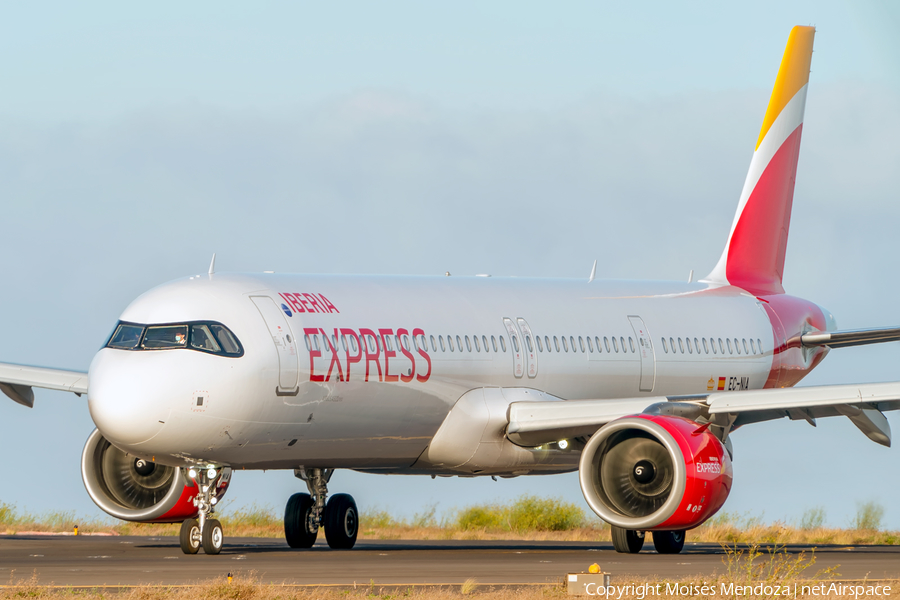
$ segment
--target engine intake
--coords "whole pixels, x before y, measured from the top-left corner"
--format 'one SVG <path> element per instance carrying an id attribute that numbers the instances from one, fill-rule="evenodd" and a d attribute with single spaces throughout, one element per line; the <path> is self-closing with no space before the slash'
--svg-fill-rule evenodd
<path id="1" fill-rule="evenodd" d="M 727 451 L 719 440 L 696 422 L 681 417 L 654 415 L 638 415 L 618 419 L 604 426 L 590 438 L 582 453 L 579 468 L 579 479 L 585 499 L 595 513 L 610 524 L 629 530 L 683 530 L 698 526 L 716 513 L 726 500 L 732 486 L 732 467 Z"/>
<path id="2" fill-rule="evenodd" d="M 198 489 L 182 468 L 163 465 L 129 454 L 114 446 L 96 429 L 87 440 L 82 456 L 82 475 L 86 490 L 96 504 L 107 513 L 119 519 L 138 522 L 178 522 L 196 516 L 198 511 L 193 501 Z M 230 481 L 231 470 L 227 467 L 218 482 L 215 497 L 220 500 L 224 494 Z"/>

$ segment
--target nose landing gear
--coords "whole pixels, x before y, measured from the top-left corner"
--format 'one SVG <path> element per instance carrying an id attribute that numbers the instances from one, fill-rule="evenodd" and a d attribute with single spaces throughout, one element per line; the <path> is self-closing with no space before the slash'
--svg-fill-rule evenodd
<path id="1" fill-rule="evenodd" d="M 198 517 L 185 520 L 182 524 L 180 532 L 180 547 L 185 554 L 196 554 L 201 547 L 207 555 L 219 554 L 222 548 L 224 539 L 223 529 L 219 521 L 210 517 L 214 512 L 214 508 L 217 501 L 215 494 L 216 485 L 222 475 L 223 470 L 210 467 L 209 469 L 191 468 L 188 474 L 198 488 L 198 492 L 192 501 L 198 510 Z"/>
<path id="2" fill-rule="evenodd" d="M 298 493 L 291 496 L 285 510 L 284 525 L 286 541 L 293 548 L 309 548 L 314 544 L 320 527 L 324 526 L 326 539 L 332 549 L 351 549 L 355 544 L 358 533 L 358 512 L 354 499 L 349 494 L 336 494 L 326 501 L 327 495 L 327 485 L 333 473 L 333 469 L 307 468 L 302 467 L 295 470 L 295 476 L 306 482 L 309 494 Z"/>

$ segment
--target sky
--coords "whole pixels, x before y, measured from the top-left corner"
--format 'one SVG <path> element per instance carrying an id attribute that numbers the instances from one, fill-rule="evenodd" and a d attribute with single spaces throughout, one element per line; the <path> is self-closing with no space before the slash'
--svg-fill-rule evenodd
<path id="1" fill-rule="evenodd" d="M 596 258 L 599 277 L 682 280 L 711 271 L 724 245 L 788 33 L 793 25 L 816 25 L 817 31 L 785 274 L 786 290 L 829 308 L 842 328 L 898 325 L 897 236 L 900 140 L 900 11 L 888 2 L 766 2 L 734 3 L 491 2 L 426 3 L 164 2 L 150 4 L 33 2 L 0 6 L 0 205 L 4 209 L 0 248 L 0 361 L 84 370 L 130 300 L 159 283 L 205 271 L 215 251 L 218 271 L 329 273 L 476 274 L 586 278 Z M 861 501 L 883 503 L 887 527 L 900 528 L 898 453 L 870 442 L 845 418 L 819 420 L 818 427 L 783 420 L 746 427 L 733 434 L 735 482 L 724 510 L 789 522 L 820 505 L 833 526 L 847 526 Z M 80 480 L 80 452 L 93 427 L 84 398 L 39 389 L 31 411 L 0 397 L 0 501 L 28 511 L 66 510 L 99 517 Z M 405 517 L 435 509 L 438 515 L 477 502 L 504 502 L 523 494 L 564 498 L 588 510 L 574 474 L 501 480 L 383 476 L 338 472 L 330 491 L 353 493 L 362 510 L 384 509 Z M 834 351 L 803 385 L 898 380 L 900 347 L 892 344 Z M 227 498 L 233 507 L 256 504 L 281 510 L 289 495 L 305 487 L 288 472 L 237 473 Z"/>

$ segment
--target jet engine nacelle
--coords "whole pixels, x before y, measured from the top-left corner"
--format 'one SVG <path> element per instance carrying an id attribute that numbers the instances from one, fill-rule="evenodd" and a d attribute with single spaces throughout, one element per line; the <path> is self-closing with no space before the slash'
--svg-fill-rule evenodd
<path id="1" fill-rule="evenodd" d="M 686 418 L 655 415 L 636 415 L 615 420 L 598 430 L 590 439 L 583 450 L 579 466 L 579 480 L 587 503 L 602 519 L 613 525 L 630 530 L 683 530 L 697 527 L 717 512 L 725 502 L 732 485 L 732 469 L 730 457 L 722 443 L 703 426 Z"/>
<path id="2" fill-rule="evenodd" d="M 197 484 L 188 477 L 186 468 L 166 466 L 131 455 L 112 445 L 97 429 L 87 439 L 82 458 L 82 476 L 87 491 L 95 503 L 108 514 L 119 519 L 138 522 L 179 522 L 197 515 L 198 510 L 193 501 L 198 491 Z M 226 467 L 216 484 L 215 498 L 220 501 L 230 483 L 231 469 Z"/>

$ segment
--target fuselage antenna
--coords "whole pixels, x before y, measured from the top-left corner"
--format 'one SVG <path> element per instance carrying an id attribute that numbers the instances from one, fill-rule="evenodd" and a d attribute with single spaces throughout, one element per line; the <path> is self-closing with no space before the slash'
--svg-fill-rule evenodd
<path id="1" fill-rule="evenodd" d="M 588 283 L 592 282 L 595 279 L 597 266 L 597 261 L 595 258 L 589 278 Z"/>
<path id="2" fill-rule="evenodd" d="M 213 253 L 211 261 L 209 268 L 208 273 L 210 276 L 214 274 L 215 270 L 215 263 L 216 255 L 217 254 Z"/>

